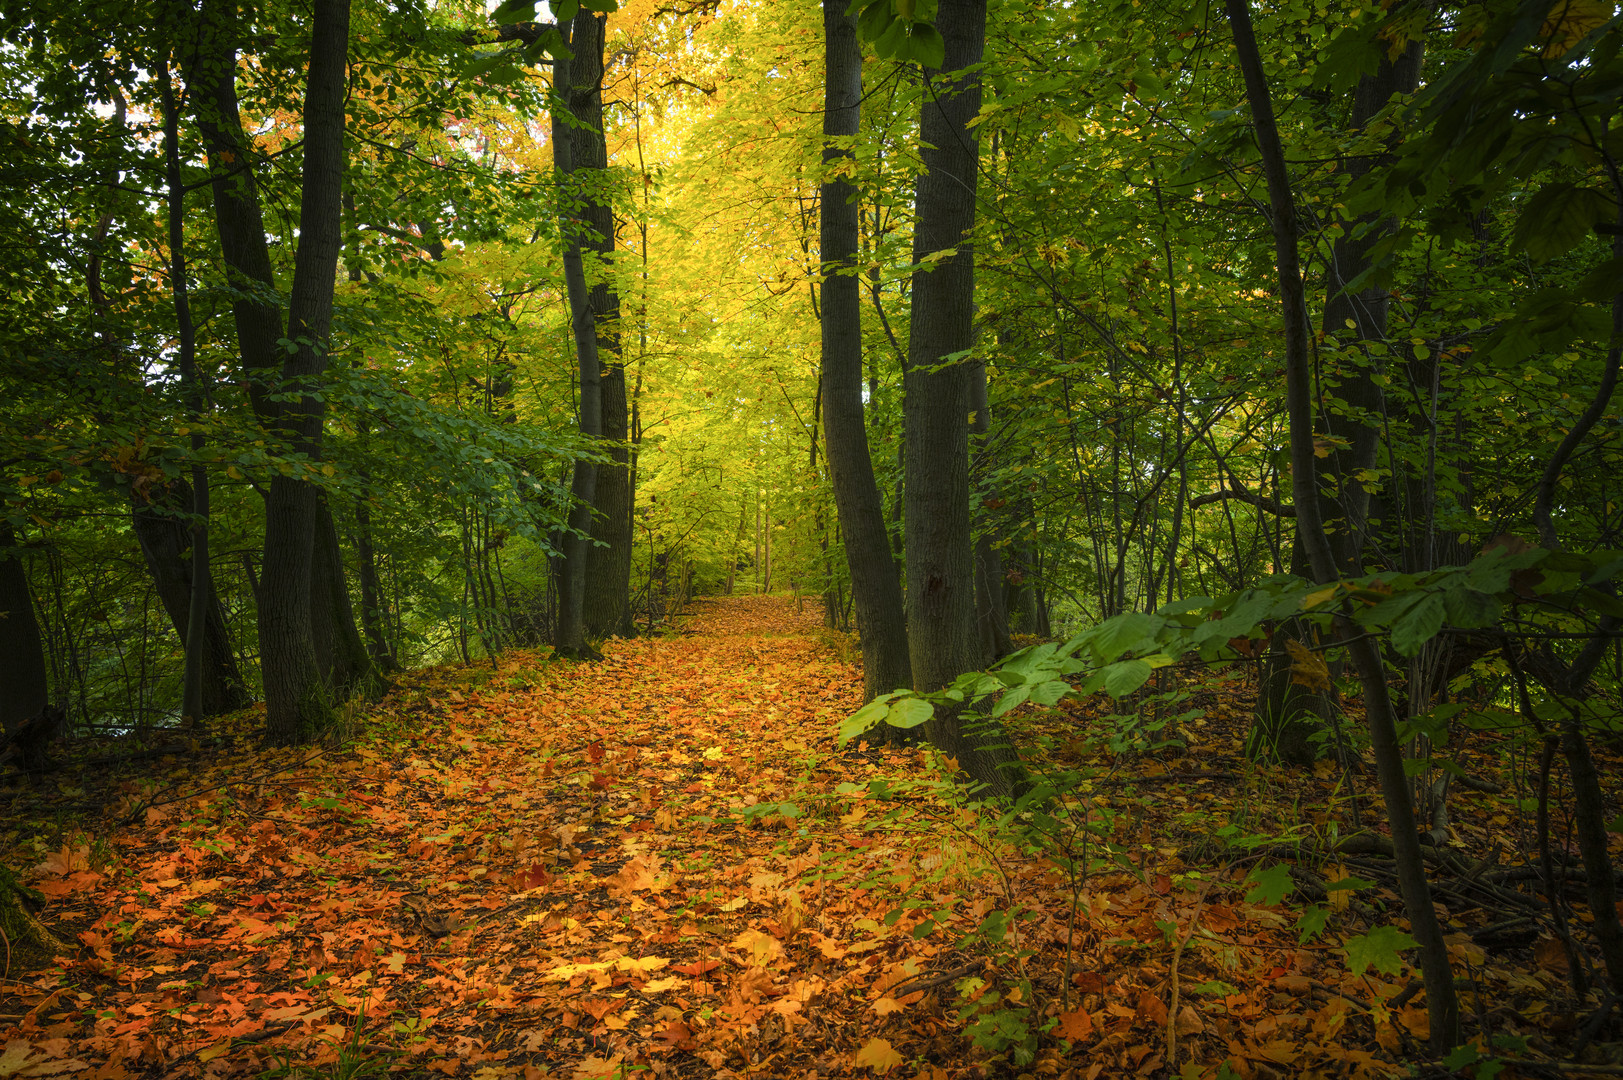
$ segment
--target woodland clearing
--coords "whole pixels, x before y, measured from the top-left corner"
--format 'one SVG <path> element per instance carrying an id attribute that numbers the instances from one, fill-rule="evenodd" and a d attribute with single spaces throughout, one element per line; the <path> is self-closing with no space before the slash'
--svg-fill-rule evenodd
<path id="1" fill-rule="evenodd" d="M 681 632 L 609 645 L 604 663 L 570 665 L 517 653 L 492 665 L 443 667 L 407 675 L 342 749 L 248 750 L 247 723 L 238 750 L 169 758 L 162 778 L 142 786 L 109 778 L 123 800 L 11 852 L 49 902 L 43 918 L 60 939 L 82 946 L 48 972 L 10 972 L 0 1006 L 6 1022 L 0 1076 L 98 1077 L 368 1074 L 478 1077 L 993 1075 L 1252 1077 L 1403 1075 L 1427 1032 L 1417 982 L 1358 943 L 1397 901 L 1373 857 L 1323 855 L 1351 807 L 1345 780 L 1328 768 L 1288 774 L 1247 765 L 1237 743 L 1248 708 L 1243 675 L 1209 684 L 1184 757 L 1110 756 L 1092 738 L 1105 724 L 1086 710 L 1032 717 L 1095 768 L 1086 791 L 1108 823 L 1081 879 L 995 811 L 955 800 L 951 783 L 906 786 L 926 772 L 918 749 L 836 749 L 836 724 L 861 704 L 861 677 L 810 613 L 782 596 L 705 600 Z M 1499 928 L 1508 895 L 1486 863 L 1438 889 L 1456 963 L 1471 976 L 1471 1029 L 1543 1047 L 1581 1037 L 1559 950 L 1536 938 L 1526 910 Z M 1464 794 L 1455 845 L 1472 851 L 1514 839 L 1517 822 L 1490 795 Z M 14 841 L 29 797 L 96 798 L 96 773 L 57 772 L 10 790 Z M 1223 846 L 1235 827 L 1280 841 L 1255 850 Z M 1328 928 L 1308 935 L 1301 903 L 1316 893 Z M 1302 856 L 1292 878 L 1265 870 L 1293 845 Z"/>

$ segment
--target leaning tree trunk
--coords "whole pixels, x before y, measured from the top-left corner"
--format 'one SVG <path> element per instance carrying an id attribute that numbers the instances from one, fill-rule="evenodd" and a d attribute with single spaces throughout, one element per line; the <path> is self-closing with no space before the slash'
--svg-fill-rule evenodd
<path id="1" fill-rule="evenodd" d="M 974 220 L 979 135 L 969 125 L 979 112 L 981 97 L 980 64 L 985 40 L 986 0 L 942 0 L 937 25 L 946 45 L 942 71 L 928 70 L 919 130 L 925 168 L 917 183 L 913 262 L 922 268 L 912 278 L 911 334 L 904 380 L 906 441 L 905 456 L 905 536 L 909 651 L 913 687 L 925 692 L 942 688 L 984 661 L 977 631 L 969 466 L 969 417 L 975 364 L 965 359 L 973 344 L 974 259 L 970 236 Z M 991 794 L 1012 795 L 1025 781 L 1020 761 L 1000 727 L 944 708 L 925 727 L 925 738 L 953 758 Z"/>
<path id="2" fill-rule="evenodd" d="M 13 528 L 4 517 L 0 517 L 0 730 L 10 733 L 26 720 L 36 716 L 47 706 L 49 690 L 48 670 L 26 570 Z"/>
<path id="3" fill-rule="evenodd" d="M 860 284 L 856 268 L 859 237 L 857 191 L 848 180 L 832 172 L 836 162 L 853 157 L 847 141 L 858 133 L 861 95 L 861 55 L 854 16 L 847 14 L 844 0 L 823 0 L 826 56 L 824 179 L 820 194 L 820 248 L 826 275 L 821 288 L 822 408 L 826 453 L 851 584 L 853 604 L 863 657 L 864 700 L 912 685 L 902 594 L 867 441 L 862 399 L 862 349 Z"/>
<path id="4" fill-rule="evenodd" d="M 1296 208 L 1266 79 L 1251 23 L 1249 0 L 1225 0 L 1267 185 L 1283 314 L 1286 387 L 1293 497 L 1299 534 L 1318 583 L 1337 581 L 1339 569 L 1320 509 L 1315 446 L 1310 332 L 1299 260 Z M 1398 881 L 1411 932 L 1420 947 L 1420 964 L 1426 992 L 1431 1048 L 1438 1053 L 1457 1044 L 1460 1032 L 1459 1004 L 1446 945 L 1431 897 L 1397 729 L 1397 719 L 1378 648 L 1350 619 L 1339 615 L 1335 621 L 1362 682 L 1370 738 L 1391 830 Z"/>
<path id="5" fill-rule="evenodd" d="M 295 451 L 302 451 L 313 463 L 321 460 L 325 404 L 313 390 L 326 371 L 337 265 L 341 244 L 341 209 L 345 154 L 345 107 L 350 0 L 315 0 L 307 91 L 304 106 L 304 161 L 298 246 L 289 310 L 289 339 L 299 346 L 282 364 L 282 383 L 293 397 L 281 406 L 279 420 Z M 288 475 L 274 476 L 266 503 L 264 555 L 259 602 L 259 621 L 268 741 L 284 744 L 313 739 L 333 724 L 330 699 L 312 642 L 311 592 L 316 535 L 322 520 L 318 488 L 306 480 Z"/>
<path id="6" fill-rule="evenodd" d="M 193 495 L 184 481 L 178 480 L 165 487 L 150 489 L 151 503 L 137 494 L 132 505 L 132 528 L 152 578 L 156 594 L 184 647 L 190 647 L 189 629 L 194 598 L 192 534 L 183 515 L 194 505 Z M 202 718 L 246 708 L 253 699 L 238 669 L 225 614 L 209 576 L 204 583 L 204 639 L 202 656 Z"/>

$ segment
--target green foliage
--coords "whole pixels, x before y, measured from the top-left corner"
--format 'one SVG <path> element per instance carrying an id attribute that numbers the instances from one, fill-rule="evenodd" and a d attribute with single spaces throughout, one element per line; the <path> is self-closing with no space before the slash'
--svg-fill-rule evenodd
<path id="1" fill-rule="evenodd" d="M 1343 943 L 1350 971 L 1356 975 L 1372 968 L 1378 973 L 1390 976 L 1398 975 L 1402 965 L 1401 952 L 1417 947 L 1417 942 L 1408 934 L 1392 926 L 1384 925 L 1373 929 L 1367 934 L 1350 937 Z"/>

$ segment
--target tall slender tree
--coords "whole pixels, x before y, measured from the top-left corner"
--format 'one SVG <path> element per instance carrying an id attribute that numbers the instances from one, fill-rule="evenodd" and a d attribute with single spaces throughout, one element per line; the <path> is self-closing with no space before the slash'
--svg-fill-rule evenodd
<path id="1" fill-rule="evenodd" d="M 852 587 L 852 600 L 862 649 L 865 700 L 912 684 L 901 590 L 870 455 L 864 419 L 860 283 L 858 276 L 859 210 L 856 188 L 845 174 L 854 156 L 850 145 L 858 133 L 862 90 L 861 57 L 855 18 L 842 0 L 824 0 L 825 57 L 824 178 L 820 193 L 820 244 L 824 275 L 821 291 L 821 380 L 823 424 L 831 481 Z"/>
<path id="2" fill-rule="evenodd" d="M 1318 583 L 1337 581 L 1340 568 L 1321 512 L 1314 431 L 1310 329 L 1301 270 L 1295 200 L 1247 0 L 1225 0 L 1269 196 L 1269 214 L 1274 238 L 1279 295 L 1283 310 L 1285 369 L 1293 500 L 1300 539 Z M 1458 1042 L 1460 1013 L 1448 952 L 1432 900 L 1396 727 L 1397 721 L 1382 659 L 1373 641 L 1348 618 L 1338 616 L 1337 623 L 1360 679 L 1364 694 L 1369 734 L 1391 829 L 1400 891 L 1413 935 L 1419 945 L 1433 1050 L 1447 1049 Z"/>
<path id="3" fill-rule="evenodd" d="M 971 122 L 980 110 L 986 0 L 942 0 L 936 25 L 946 47 L 940 69 L 927 67 L 919 131 L 925 167 L 915 189 L 911 333 L 904 379 L 906 440 L 905 531 L 908 637 L 913 686 L 924 691 L 940 689 L 986 660 L 977 628 L 969 462 L 969 429 L 976 364 L 969 356 L 974 346 L 974 227 L 979 141 Z M 999 727 L 945 709 L 925 726 L 928 740 L 958 760 L 973 778 L 998 795 L 1014 793 L 1023 779 L 1018 757 Z"/>

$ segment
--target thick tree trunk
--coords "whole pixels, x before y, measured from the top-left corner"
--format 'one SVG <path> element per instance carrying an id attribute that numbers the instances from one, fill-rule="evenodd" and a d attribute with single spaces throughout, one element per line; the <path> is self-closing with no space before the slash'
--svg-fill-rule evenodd
<path id="1" fill-rule="evenodd" d="M 986 0 L 942 0 L 936 24 L 946 43 L 943 71 L 927 71 L 920 130 L 925 170 L 917 182 L 913 262 L 934 267 L 913 274 L 911 334 L 904 380 L 906 437 L 905 536 L 909 652 L 914 689 L 940 690 L 962 673 L 981 667 L 984 657 L 977 632 L 969 467 L 969 417 L 975 364 L 965 358 L 973 345 L 974 256 L 969 238 L 974 222 L 979 139 L 968 123 L 980 112 L 980 73 L 964 70 L 980 63 L 985 41 Z M 1000 727 L 942 710 L 925 727 L 925 738 L 952 757 L 991 794 L 1010 795 L 1025 783 L 1019 759 Z"/>
<path id="2" fill-rule="evenodd" d="M 612 283 L 601 279 L 591 286 L 588 302 L 595 329 L 599 369 L 599 433 L 611 462 L 595 469 L 592 533 L 593 543 L 588 550 L 583 616 L 585 633 L 594 637 L 631 633 L 629 596 L 633 498 L 629 465 L 627 393 L 621 343 L 620 299 Z M 604 187 L 608 181 L 602 94 L 606 17 L 582 9 L 573 20 L 568 105 L 579 126 L 572 129 L 571 191 L 579 198 L 578 241 L 583 251 L 592 251 L 606 272 L 611 269 L 615 251 L 615 223 Z"/>
<path id="3" fill-rule="evenodd" d="M 894 561 L 866 435 L 862 396 L 861 295 L 856 266 L 859 233 L 856 188 L 845 179 L 827 178 L 820 191 L 820 245 L 825 274 L 821 290 L 822 415 L 828 465 L 851 584 L 853 604 L 863 657 L 864 700 L 912 685 L 901 587 Z M 852 153 L 844 143 L 857 134 L 860 120 L 861 58 L 854 15 L 847 15 L 844 0 L 824 0 L 826 83 L 823 129 L 825 170 Z"/>
<path id="4" fill-rule="evenodd" d="M 160 602 L 184 646 L 190 648 L 189 628 L 194 600 L 191 531 L 183 515 L 193 507 L 193 495 L 184 481 L 176 481 L 168 487 L 149 489 L 152 503 L 136 495 L 132 508 L 132 526 Z M 204 648 L 202 654 L 202 718 L 243 709 L 253 701 L 237 665 L 224 611 L 213 588 L 211 576 L 205 580 L 204 609 Z"/>
<path id="5" fill-rule="evenodd" d="M 1320 510 L 1313 421 L 1311 342 L 1299 259 L 1296 208 L 1264 70 L 1251 24 L 1249 0 L 1225 0 L 1268 189 L 1283 314 L 1287 409 L 1289 420 L 1293 502 L 1297 510 L 1298 532 L 1318 583 L 1335 581 L 1339 570 Z M 1411 932 L 1421 948 L 1419 962 L 1426 990 L 1431 1049 L 1437 1053 L 1457 1044 L 1460 1033 L 1459 1004 L 1448 954 L 1427 881 L 1390 690 L 1386 683 L 1382 659 L 1372 640 L 1346 618 L 1337 618 L 1337 628 L 1361 678 L 1368 728 L 1392 835 L 1398 881 Z"/>
<path id="6" fill-rule="evenodd" d="M 324 401 L 313 392 L 326 369 L 338 257 L 341 247 L 341 207 L 345 157 L 345 106 L 350 0 L 315 0 L 307 92 L 304 105 L 304 161 L 298 248 L 290 303 L 289 336 L 298 349 L 283 362 L 282 380 L 287 391 L 300 394 L 281 406 L 279 419 L 295 450 L 304 452 L 313 463 L 321 460 Z M 283 744 L 313 739 L 333 723 L 324 676 L 313 648 L 311 597 L 316 534 L 323 531 L 319 492 L 312 483 L 292 476 L 274 476 L 266 505 L 266 525 L 259 609 L 260 640 L 267 711 L 266 734 L 270 742 Z"/>
<path id="7" fill-rule="evenodd" d="M 9 734 L 26 720 L 38 715 L 48 704 L 49 685 L 46 661 L 26 570 L 13 528 L 4 518 L 0 516 L 0 729 Z"/>
<path id="8" fill-rule="evenodd" d="M 574 87 L 568 51 L 554 60 L 554 113 L 552 127 L 554 163 L 560 179 L 560 228 L 565 279 L 578 367 L 580 433 L 594 443 L 602 434 L 600 371 L 597 328 L 586 282 L 583 260 L 583 227 L 574 216 L 571 180 L 574 168 L 571 126 L 560 114 L 566 108 Z M 574 462 L 571 489 L 573 503 L 570 518 L 571 532 L 562 536 L 559 581 L 559 609 L 554 646 L 561 655 L 574 659 L 589 653 L 584 637 L 584 614 L 587 573 L 597 474 L 593 462 L 581 460 Z M 583 10 L 574 26 L 593 23 L 593 16 Z"/>

